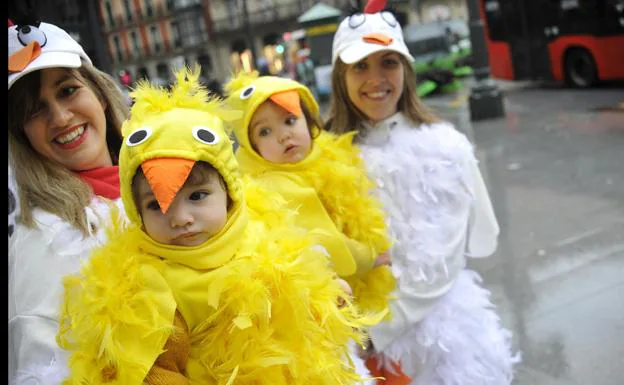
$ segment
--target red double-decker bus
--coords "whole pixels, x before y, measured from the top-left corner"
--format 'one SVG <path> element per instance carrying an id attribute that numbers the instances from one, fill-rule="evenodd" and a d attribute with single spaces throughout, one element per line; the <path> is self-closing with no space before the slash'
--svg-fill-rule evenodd
<path id="1" fill-rule="evenodd" d="M 575 87 L 590 87 L 601 81 L 624 79 L 624 0 L 480 0 L 482 18 L 485 22 L 485 34 L 489 52 L 490 69 L 493 77 L 511 80 L 553 80 L 566 83 Z"/>

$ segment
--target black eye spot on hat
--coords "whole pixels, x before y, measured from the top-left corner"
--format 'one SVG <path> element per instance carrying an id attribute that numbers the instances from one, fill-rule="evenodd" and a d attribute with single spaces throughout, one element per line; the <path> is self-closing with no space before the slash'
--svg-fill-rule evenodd
<path id="1" fill-rule="evenodd" d="M 127 137 L 126 141 L 126 145 L 131 147 L 136 146 L 140 144 L 145 142 L 152 134 L 152 129 L 149 127 L 143 127 L 136 130 Z"/>
<path id="2" fill-rule="evenodd" d="M 255 90 L 255 86 L 253 85 L 251 85 L 243 90 L 240 94 L 240 99 L 244 99 L 242 100 L 248 99 L 252 95 Z"/>
<path id="3" fill-rule="evenodd" d="M 34 41 L 38 42 L 41 47 L 45 46 L 47 42 L 47 38 L 45 34 L 42 30 L 35 26 L 31 25 L 21 25 L 17 27 L 17 37 L 20 43 L 25 46 L 29 44 Z"/>
<path id="4" fill-rule="evenodd" d="M 217 144 L 220 140 L 219 136 L 215 132 L 209 128 L 205 126 L 195 126 L 192 130 L 194 138 L 201 143 L 213 145 L 211 144 Z"/>

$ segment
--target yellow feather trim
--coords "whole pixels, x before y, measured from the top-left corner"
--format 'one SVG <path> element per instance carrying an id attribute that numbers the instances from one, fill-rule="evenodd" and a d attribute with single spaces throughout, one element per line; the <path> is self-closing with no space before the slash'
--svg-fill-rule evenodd
<path id="1" fill-rule="evenodd" d="M 350 238 L 358 241 L 376 250 L 377 254 L 387 251 L 391 245 L 388 235 L 383 208 L 380 201 L 371 193 L 375 186 L 368 177 L 358 148 L 352 144 L 355 131 L 341 136 L 322 134 L 314 141 L 321 149 L 321 154 L 313 166 L 301 173 L 315 188 L 320 198 L 337 228 Z M 356 302 L 363 310 L 379 312 L 387 309 L 392 293 L 396 286 L 396 282 L 388 266 L 380 266 L 363 275 L 351 277 L 347 280 L 352 287 Z M 392 317 L 389 312 L 387 318 Z"/>
<path id="2" fill-rule="evenodd" d="M 363 337 L 363 328 L 379 322 L 384 313 L 373 317 L 360 315 L 354 305 L 339 309 L 336 305 L 337 298 L 344 297 L 344 292 L 332 274 L 326 258 L 312 248 L 311 240 L 303 236 L 300 229 L 290 226 L 267 229 L 265 225 L 255 221 L 250 223 L 241 248 L 231 263 L 210 272 L 209 286 L 206 291 L 209 301 L 215 308 L 215 312 L 193 330 L 191 356 L 187 369 L 191 384 L 283 385 L 302 384 L 353 384 L 361 380 L 355 372 L 348 358 L 348 341 L 354 340 L 361 344 Z"/>
<path id="3" fill-rule="evenodd" d="M 192 109 L 206 112 L 219 118 L 225 122 L 240 118 L 241 112 L 227 109 L 220 98 L 211 94 L 198 80 L 200 75 L 201 69 L 199 65 L 195 65 L 194 68 L 185 67 L 175 73 L 176 81 L 170 91 L 160 86 L 153 85 L 148 81 L 139 81 L 137 88 L 129 94 L 135 101 L 131 109 L 131 118 L 125 121 L 122 127 L 122 132 L 124 137 L 141 125 L 146 118 L 166 112 L 177 108 Z"/>
<path id="4" fill-rule="evenodd" d="M 349 237 L 373 248 L 379 253 L 387 251 L 391 245 L 387 235 L 387 228 L 385 222 L 385 216 L 381 203 L 372 193 L 375 186 L 368 177 L 358 148 L 352 144 L 355 131 L 338 137 L 327 134 L 320 135 L 315 141 L 315 145 L 321 147 L 322 152 L 312 169 L 304 171 L 302 175 L 314 185 L 323 203 L 339 230 Z"/>
<path id="5" fill-rule="evenodd" d="M 396 287 L 396 281 L 389 267 L 384 265 L 376 267 L 366 274 L 362 276 L 355 276 L 344 278 L 352 287 L 353 295 L 361 309 L 366 310 L 378 311 L 381 309 L 388 309 L 388 301 L 395 298 L 391 294 Z M 389 311 L 384 319 L 388 320 L 392 317 Z"/>
<path id="6" fill-rule="evenodd" d="M 265 225 L 267 229 L 279 226 L 284 226 L 289 223 L 294 225 L 295 221 L 296 212 L 292 210 L 288 210 L 286 201 L 282 196 L 267 188 L 253 179 L 248 175 L 244 175 L 242 179 L 245 198 L 250 217 Z"/>
<path id="7" fill-rule="evenodd" d="M 119 228 L 113 228 L 109 235 L 114 235 L 108 244 L 94 251 L 90 259 L 77 275 L 66 277 L 64 281 L 65 290 L 57 342 L 62 348 L 72 351 L 68 362 L 70 375 L 63 384 L 135 384 L 140 385 L 161 351 L 172 330 L 173 318 L 176 306 L 172 293 L 157 267 L 158 261 L 139 252 L 136 247 L 138 243 L 138 229 L 121 233 Z"/>

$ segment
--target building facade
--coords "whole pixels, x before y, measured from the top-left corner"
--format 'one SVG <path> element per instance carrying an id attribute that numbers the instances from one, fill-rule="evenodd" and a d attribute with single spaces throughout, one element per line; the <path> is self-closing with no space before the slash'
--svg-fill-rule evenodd
<path id="1" fill-rule="evenodd" d="M 114 73 L 121 83 L 129 82 L 133 83 L 142 78 L 146 78 L 157 83 L 167 84 L 171 82 L 172 69 L 196 62 L 200 63 L 206 77 L 213 71 L 212 49 L 206 27 L 206 22 L 209 18 L 207 12 L 209 8 L 205 6 L 206 1 L 198 0 L 98 0 L 100 22 Z"/>
<path id="2" fill-rule="evenodd" d="M 283 41 L 293 34 L 301 34 L 301 28 L 296 19 L 320 1 L 316 0 L 98 0 L 99 21 L 110 63 L 111 71 L 122 84 L 128 82 L 132 84 L 140 78 L 147 78 L 157 83 L 167 84 L 172 81 L 172 71 L 186 64 L 200 63 L 205 79 L 215 79 L 222 84 L 234 71 L 258 69 L 261 73 L 280 74 L 285 72 L 290 60 Z M 400 23 L 411 24 L 446 18 L 467 19 L 465 0 L 388 0 L 388 6 L 396 10 Z M 322 2 L 346 14 L 356 7 L 362 7 L 366 0 L 326 0 Z"/>

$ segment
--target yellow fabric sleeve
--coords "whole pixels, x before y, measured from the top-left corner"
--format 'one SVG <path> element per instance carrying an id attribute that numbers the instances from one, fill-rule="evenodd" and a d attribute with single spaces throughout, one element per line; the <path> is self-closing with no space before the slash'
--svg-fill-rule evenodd
<path id="1" fill-rule="evenodd" d="M 377 256 L 373 248 L 362 243 L 344 236 L 344 241 L 350 252 L 356 265 L 356 274 L 361 275 L 366 273 L 372 270 L 375 260 Z"/>
<path id="2" fill-rule="evenodd" d="M 280 172 L 262 174 L 261 179 L 262 183 L 279 193 L 287 202 L 288 208 L 297 210 L 298 214 L 296 218 L 297 225 L 310 231 L 314 238 L 328 253 L 332 263 L 332 267 L 339 276 L 345 277 L 357 274 L 359 264 L 355 259 L 343 233 L 338 230 L 328 214 L 314 189 L 306 186 L 304 182 L 295 176 Z M 363 254 L 358 248 L 358 253 Z"/>

